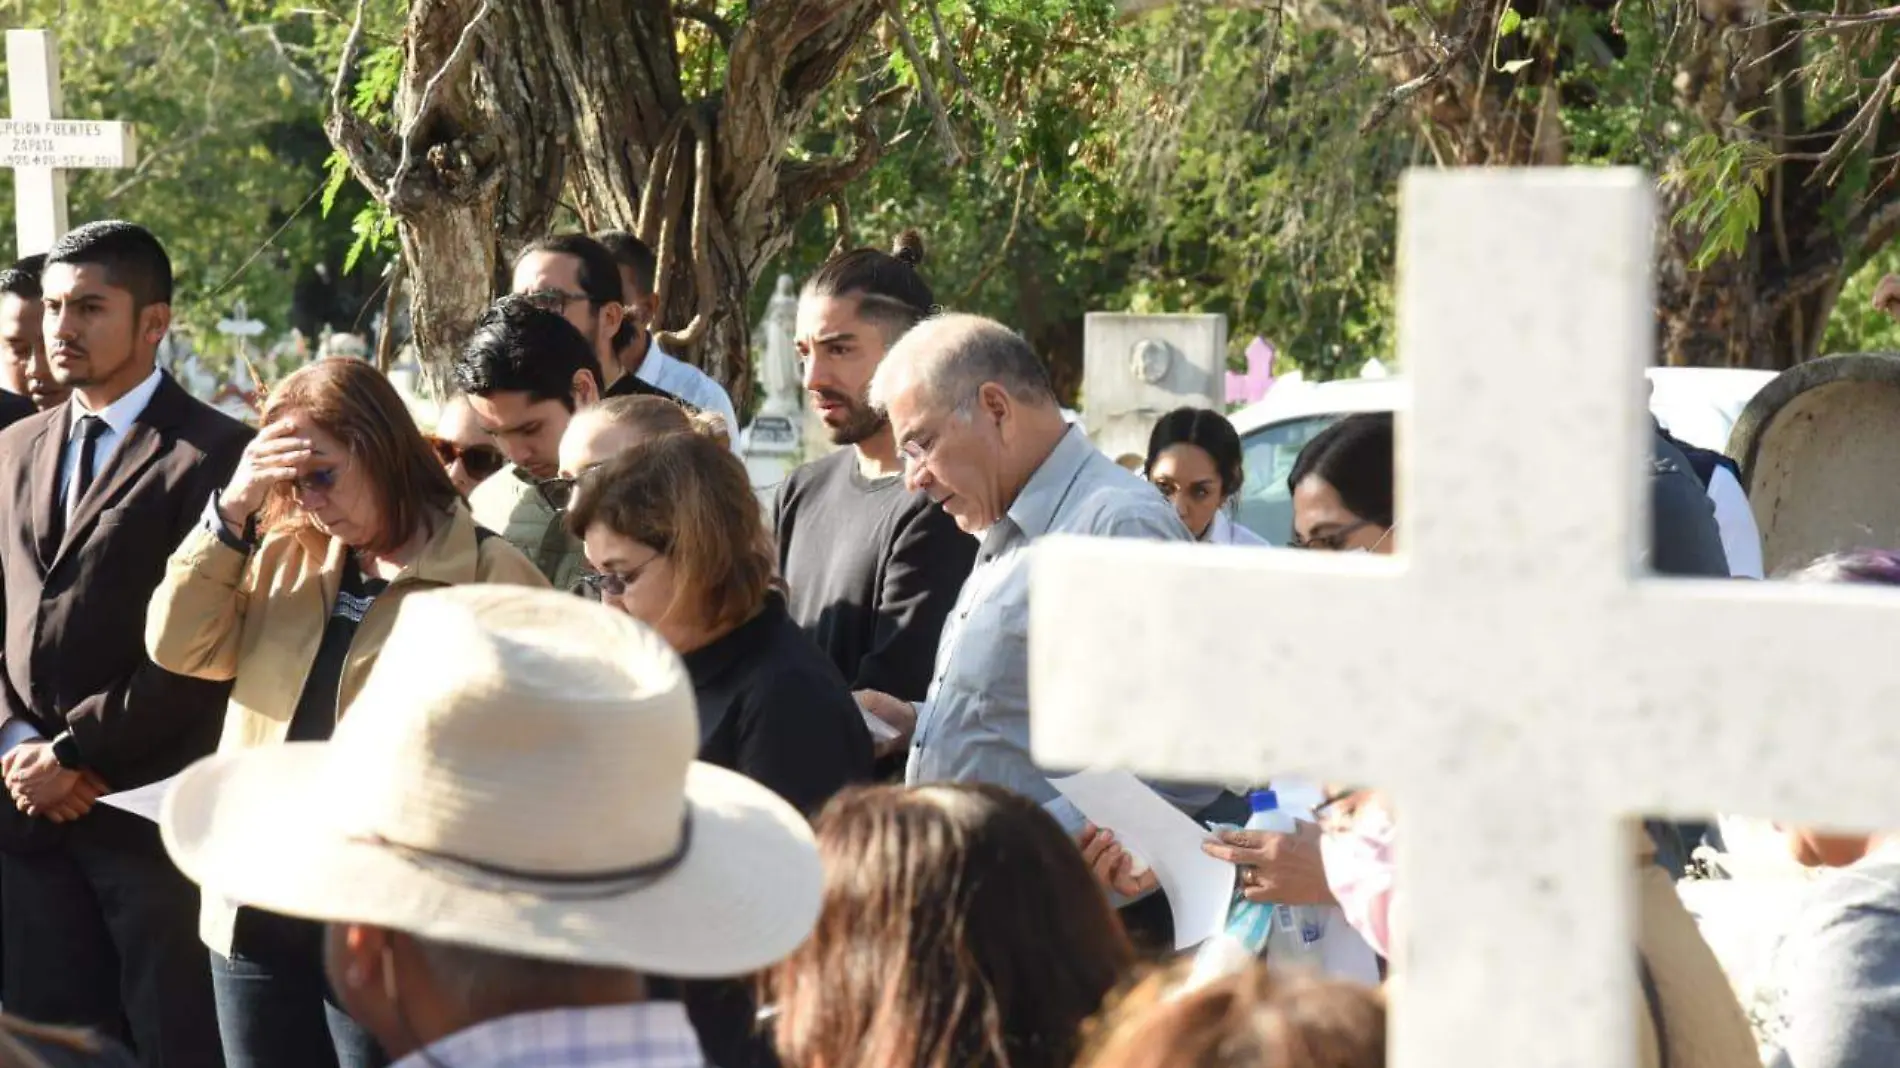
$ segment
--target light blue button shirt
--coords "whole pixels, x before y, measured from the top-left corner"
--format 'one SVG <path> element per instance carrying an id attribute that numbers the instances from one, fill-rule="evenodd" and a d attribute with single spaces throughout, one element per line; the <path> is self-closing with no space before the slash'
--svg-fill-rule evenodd
<path id="1" fill-rule="evenodd" d="M 654 339 L 650 341 L 648 350 L 635 374 L 639 380 L 670 393 L 703 412 L 716 413 L 724 419 L 732 448 L 737 449 L 740 428 L 733 403 L 725 389 L 703 371 L 665 352 Z"/>
<path id="2" fill-rule="evenodd" d="M 977 561 L 946 624 L 927 698 L 917 705 L 918 721 L 905 775 L 908 783 L 981 782 L 1002 786 L 1043 804 L 1071 834 L 1079 834 L 1085 820 L 1057 791 L 1030 758 L 1028 677 L 1029 551 L 1037 539 L 1052 533 L 1190 541 L 1190 535 L 1166 500 L 1152 486 L 1095 450 L 1079 428 L 1071 426 L 998 522 L 983 537 Z M 1156 785 L 1157 791 L 1190 814 L 1215 800 L 1219 787 Z"/>

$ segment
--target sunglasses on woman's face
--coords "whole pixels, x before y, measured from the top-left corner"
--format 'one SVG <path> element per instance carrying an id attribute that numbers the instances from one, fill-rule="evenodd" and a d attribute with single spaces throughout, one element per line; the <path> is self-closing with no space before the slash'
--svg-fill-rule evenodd
<path id="1" fill-rule="evenodd" d="M 429 442 L 442 464 L 446 467 L 460 460 L 470 475 L 477 479 L 485 479 L 499 472 L 505 464 L 505 458 L 497 447 L 488 444 L 464 445 L 431 436 Z"/>
<path id="2" fill-rule="evenodd" d="M 328 493 L 335 489 L 337 474 L 335 467 L 311 471 L 296 478 L 293 484 L 295 491 L 299 493 L 318 492 Z"/>

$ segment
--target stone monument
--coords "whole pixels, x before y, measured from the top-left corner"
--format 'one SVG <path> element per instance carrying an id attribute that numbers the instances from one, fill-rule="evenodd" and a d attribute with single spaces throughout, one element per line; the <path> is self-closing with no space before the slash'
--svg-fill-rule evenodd
<path id="1" fill-rule="evenodd" d="M 1768 574 L 1803 565 L 1823 554 L 1846 549 L 1900 546 L 1900 491 L 1895 480 L 1894 459 L 1900 455 L 1900 354 L 1843 354 L 1799 364 L 1774 379 L 1751 400 L 1732 429 L 1727 451 L 1742 463 L 1745 483 L 1763 539 L 1763 565 Z"/>
<path id="2" fill-rule="evenodd" d="M 255 421 L 261 410 L 262 400 L 260 388 L 251 373 L 258 357 L 252 342 L 266 331 L 267 324 L 248 316 L 245 302 L 240 300 L 235 303 L 233 314 L 217 323 L 216 328 L 219 334 L 231 340 L 232 355 L 228 379 L 214 394 L 211 403 L 226 414 L 240 420 Z"/>
<path id="3" fill-rule="evenodd" d="M 1396 801 L 1400 919 L 1390 1031 L 1396 1068 L 1617 1068 L 1634 1064 L 1638 993 L 1632 946 L 1633 817 L 1748 812 L 1831 827 L 1900 827 L 1892 754 L 1900 750 L 1900 661 L 1890 654 L 1900 597 L 1864 588 L 1639 576 L 1646 482 L 1643 370 L 1653 345 L 1653 183 L 1639 171 L 1574 168 L 1412 172 L 1402 184 L 1398 338 L 1414 401 L 1400 419 L 1399 556 L 1253 550 L 1115 539 L 1047 539 L 1033 561 L 1030 636 L 1033 749 L 1040 764 L 1056 768 L 1113 765 L 1160 777 L 1243 783 L 1300 771 L 1325 782 L 1378 784 Z"/>
<path id="4" fill-rule="evenodd" d="M 1164 412 L 1186 405 L 1223 410 L 1228 334 L 1224 315 L 1139 315 L 1093 312 L 1085 318 L 1082 418 L 1096 447 L 1114 459 L 1127 454 L 1144 455 L 1153 424 Z"/>
<path id="5" fill-rule="evenodd" d="M 757 330 L 763 342 L 759 376 L 767 396 L 740 437 L 740 450 L 755 488 L 775 487 L 801 460 L 802 382 L 794 338 L 798 302 L 791 275 L 781 275 Z"/>
<path id="6" fill-rule="evenodd" d="M 8 29 L 5 36 L 11 117 L 0 121 L 0 169 L 12 169 L 15 179 L 16 257 L 49 251 L 68 228 L 66 169 L 128 169 L 138 164 L 134 128 L 121 122 L 64 121 L 56 37 L 48 30 Z"/>

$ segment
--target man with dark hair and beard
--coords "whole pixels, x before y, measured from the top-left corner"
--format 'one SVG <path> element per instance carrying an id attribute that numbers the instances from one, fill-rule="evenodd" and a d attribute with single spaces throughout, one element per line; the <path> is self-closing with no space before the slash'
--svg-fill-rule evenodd
<path id="1" fill-rule="evenodd" d="M 832 659 L 855 691 L 875 691 L 907 701 L 920 700 L 928 690 L 941 631 L 973 563 L 978 544 L 924 494 L 905 489 L 902 463 L 889 422 L 867 400 L 868 383 L 891 345 L 934 311 L 934 296 L 916 269 L 924 254 L 920 237 L 906 231 L 891 254 L 865 247 L 834 256 L 806 283 L 799 301 L 796 339 L 806 391 L 840 450 L 795 470 L 779 489 L 775 509 L 775 531 L 793 618 Z M 893 744 L 880 740 L 881 754 Z"/>

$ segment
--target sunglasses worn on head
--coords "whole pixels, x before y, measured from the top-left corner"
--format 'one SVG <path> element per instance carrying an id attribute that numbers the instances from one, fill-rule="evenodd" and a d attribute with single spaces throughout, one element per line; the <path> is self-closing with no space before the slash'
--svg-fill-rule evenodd
<path id="1" fill-rule="evenodd" d="M 550 508 L 556 512 L 564 512 L 569 508 L 581 477 L 601 466 L 600 461 L 583 466 L 576 477 L 561 476 L 538 480 L 534 485 Z"/>
<path id="2" fill-rule="evenodd" d="M 549 508 L 558 513 L 566 511 L 572 502 L 578 479 L 561 476 L 539 480 L 534 484 Z"/>
<path id="3" fill-rule="evenodd" d="M 485 479 L 500 471 L 505 464 L 505 458 L 497 447 L 488 444 L 464 445 L 431 436 L 428 440 L 442 464 L 446 467 L 460 460 L 469 474 L 477 479 Z"/>

